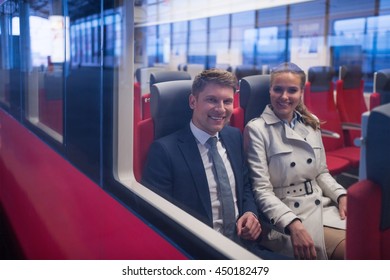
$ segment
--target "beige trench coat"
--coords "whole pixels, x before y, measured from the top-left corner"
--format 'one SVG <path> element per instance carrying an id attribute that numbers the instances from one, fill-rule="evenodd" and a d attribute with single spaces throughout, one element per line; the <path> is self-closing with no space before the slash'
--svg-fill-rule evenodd
<path id="1" fill-rule="evenodd" d="M 244 134 L 245 145 L 255 198 L 259 209 L 271 223 L 270 228 L 263 224 L 263 235 L 262 244 L 272 250 L 292 257 L 294 256 L 290 237 L 285 231 L 287 225 L 297 218 L 301 220 L 315 242 L 318 259 L 327 259 L 323 230 L 323 225 L 339 228 L 345 228 L 345 221 L 341 220 L 336 207 L 337 201 L 340 195 L 346 194 L 345 188 L 336 182 L 334 178 L 329 174 L 326 163 L 326 159 L 320 131 L 316 131 L 298 121 L 293 129 L 279 119 L 267 105 L 262 115 L 247 124 Z"/>

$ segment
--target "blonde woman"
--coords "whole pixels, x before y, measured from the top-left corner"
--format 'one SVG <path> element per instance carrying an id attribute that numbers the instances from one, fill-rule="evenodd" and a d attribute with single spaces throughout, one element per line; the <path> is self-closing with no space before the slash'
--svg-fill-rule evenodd
<path id="1" fill-rule="evenodd" d="M 302 101 L 306 76 L 303 70 L 293 63 L 284 63 L 274 68 L 271 74 L 270 96 L 271 102 L 265 109 L 259 118 L 254 119 L 247 124 L 244 134 L 245 150 L 250 170 L 250 175 L 257 205 L 260 211 L 268 222 L 268 226 L 263 223 L 263 232 L 262 245 L 276 252 L 300 259 L 343 259 L 345 246 L 345 222 L 347 205 L 346 191 L 329 173 L 327 168 L 324 149 L 321 137 L 319 120 L 307 110 Z"/>

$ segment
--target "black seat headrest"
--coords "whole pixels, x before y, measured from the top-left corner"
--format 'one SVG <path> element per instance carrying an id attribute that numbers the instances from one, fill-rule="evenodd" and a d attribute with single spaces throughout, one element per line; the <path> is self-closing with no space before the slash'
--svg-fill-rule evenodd
<path id="1" fill-rule="evenodd" d="M 308 71 L 308 80 L 310 83 L 310 92 L 325 92 L 330 90 L 331 89 L 331 85 L 334 73 L 333 68 L 332 68 L 328 66 L 317 66 L 313 67 L 310 67 Z"/>
<path id="2" fill-rule="evenodd" d="M 240 81 L 242 78 L 250 76 L 257 75 L 261 74 L 261 70 L 254 66 L 248 65 L 240 65 L 235 68 L 235 74 L 238 81 Z"/>
<path id="3" fill-rule="evenodd" d="M 156 72 L 152 72 L 150 75 L 150 90 L 153 85 L 157 83 L 170 81 L 179 80 L 191 80 L 191 76 L 188 72 L 178 71 L 160 71 Z"/>
<path id="4" fill-rule="evenodd" d="M 343 81 L 344 83 L 343 88 L 346 89 L 355 89 L 360 88 L 361 82 L 363 75 L 362 70 L 360 65 L 350 65 L 346 66 L 341 66 L 340 69 L 340 77 Z"/>
<path id="5" fill-rule="evenodd" d="M 380 103 L 383 104 L 390 103 L 390 69 L 384 69 L 382 70 L 381 70 L 376 73 L 375 88 L 375 92 L 379 93 L 380 95 Z"/>
<path id="6" fill-rule="evenodd" d="M 172 81 L 157 83 L 152 86 L 150 103 L 151 109 L 151 115 L 154 122 L 154 138 L 157 139 L 176 131 L 188 124 L 192 116 L 192 110 L 189 106 L 189 96 L 191 92 L 192 84 L 192 80 L 179 80 L 177 81 Z"/>
<path id="7" fill-rule="evenodd" d="M 141 68 L 137 68 L 135 72 L 135 76 L 136 82 L 141 82 Z"/>
<path id="8" fill-rule="evenodd" d="M 269 93 L 270 85 L 270 75 L 259 75 L 249 76 L 241 79 L 240 84 L 240 105 L 244 110 L 244 126 L 252 119 L 260 116 L 264 109 L 265 109 L 266 105 L 270 103 L 270 97 Z"/>
<path id="9" fill-rule="evenodd" d="M 367 178 L 382 187 L 382 204 L 381 227 L 382 230 L 390 228 L 390 104 L 385 104 L 377 107 L 372 110 L 369 116 L 367 131 L 366 153 L 367 171 Z"/>

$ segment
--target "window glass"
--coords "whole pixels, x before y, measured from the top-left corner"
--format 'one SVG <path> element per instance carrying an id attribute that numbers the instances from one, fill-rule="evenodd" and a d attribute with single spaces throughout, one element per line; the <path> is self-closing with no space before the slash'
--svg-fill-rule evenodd
<path id="1" fill-rule="evenodd" d="M 62 142 L 63 136 L 63 107 L 64 85 L 64 68 L 69 64 L 70 58 L 70 25 L 69 18 L 63 14 L 59 6 L 54 6 L 49 3 L 49 7 L 40 5 L 27 5 L 28 9 L 20 9 L 20 17 L 21 21 L 20 26 L 20 39 L 24 44 L 25 48 L 21 51 L 20 55 L 24 57 L 23 73 L 25 76 L 24 82 L 25 106 L 26 118 L 32 123 L 44 131 L 59 142 Z M 36 15 L 46 15 L 44 16 L 34 16 Z"/>
<path id="2" fill-rule="evenodd" d="M 273 8 L 261 10 L 258 11 L 257 25 L 259 29 L 258 40 L 256 46 L 256 63 L 259 68 L 269 69 L 278 64 L 282 61 L 286 61 L 290 60 L 290 46 L 289 39 L 291 25 L 287 23 L 288 16 L 287 11 L 288 13 L 287 5 Z M 295 6 L 294 4 L 291 9 Z"/>
<path id="3" fill-rule="evenodd" d="M 223 15 L 221 16 L 210 17 L 209 43 L 209 49 L 208 53 L 209 57 L 209 67 L 214 67 L 217 65 L 230 65 L 229 61 L 225 58 L 229 55 L 229 42 L 231 41 L 230 34 L 230 15 Z"/>
<path id="4" fill-rule="evenodd" d="M 158 31 L 157 56 L 157 63 L 162 63 L 166 64 L 169 63 L 171 51 L 171 24 L 163 24 L 158 27 Z"/>
<path id="5" fill-rule="evenodd" d="M 190 26 L 189 31 L 191 35 L 189 38 L 188 61 L 188 63 L 193 64 L 201 64 L 206 65 L 207 47 L 207 18 L 202 18 L 204 19 L 199 19 L 190 21 Z"/>
<path id="6" fill-rule="evenodd" d="M 1 35 L 0 50 L 1 54 L 0 59 L 0 103 L 5 107 L 9 109 L 11 104 L 10 105 L 11 96 L 18 95 L 20 90 L 20 59 L 18 50 L 19 46 L 20 31 L 19 16 L 16 11 L 15 3 L 6 3 L 1 6 L 0 21 L 0 31 Z"/>
<path id="7" fill-rule="evenodd" d="M 157 50 L 157 26 L 150 26 L 146 27 L 146 46 L 145 46 L 148 59 L 148 66 L 152 66 L 158 61 L 157 58 L 158 55 Z"/>
<path id="8" fill-rule="evenodd" d="M 172 55 L 171 59 L 172 63 L 176 63 L 178 65 L 181 63 L 185 63 L 187 58 L 187 51 L 188 29 L 188 23 L 187 21 L 183 21 L 181 22 L 176 22 L 172 24 L 173 31 L 172 32 Z M 176 69 L 176 66 L 172 68 Z"/>

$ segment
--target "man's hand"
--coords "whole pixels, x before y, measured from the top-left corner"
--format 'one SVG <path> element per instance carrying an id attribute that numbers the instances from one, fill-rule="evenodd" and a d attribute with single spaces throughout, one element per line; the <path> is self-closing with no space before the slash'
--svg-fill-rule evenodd
<path id="1" fill-rule="evenodd" d="M 246 212 L 239 218 L 236 224 L 237 230 L 237 235 L 242 238 L 248 240 L 255 240 L 260 236 L 261 232 L 262 231 L 261 226 L 256 216 L 251 212 Z"/>

